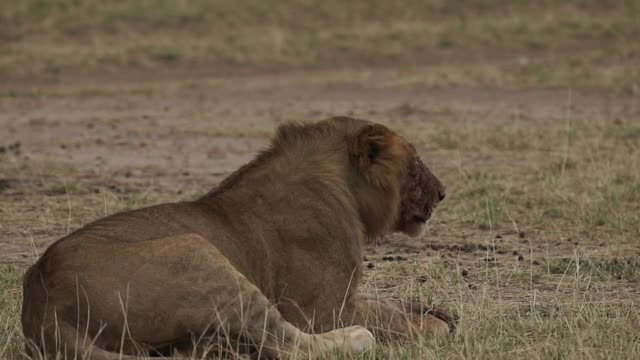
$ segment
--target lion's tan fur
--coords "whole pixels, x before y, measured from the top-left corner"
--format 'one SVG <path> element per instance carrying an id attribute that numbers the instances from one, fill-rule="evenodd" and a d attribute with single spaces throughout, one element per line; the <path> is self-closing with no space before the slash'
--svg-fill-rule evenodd
<path id="1" fill-rule="evenodd" d="M 265 325 L 293 334 L 298 330 L 324 332 L 347 324 L 367 325 L 366 303 L 357 301 L 357 286 L 360 280 L 362 248 L 367 243 L 392 231 L 403 230 L 414 212 L 435 207 L 438 195 L 444 191 L 436 177 L 415 166 L 415 149 L 407 142 L 383 126 L 349 118 L 335 118 L 312 125 L 289 124 L 280 127 L 269 149 L 231 175 L 209 193 L 195 201 L 159 205 L 106 217 L 84 227 L 53 244 L 25 275 L 22 323 L 25 335 L 32 343 L 32 352 L 70 351 L 86 351 L 86 347 L 71 343 L 70 336 L 85 335 L 95 342 L 96 355 L 106 351 L 135 354 L 138 349 L 161 349 L 183 343 L 191 337 L 224 325 L 227 332 L 248 331 L 251 342 L 260 347 L 259 328 Z M 239 300 L 251 302 L 242 306 L 242 316 L 234 314 Z M 422 170 L 419 184 L 413 172 Z M 56 331 L 61 323 L 65 331 Z"/>

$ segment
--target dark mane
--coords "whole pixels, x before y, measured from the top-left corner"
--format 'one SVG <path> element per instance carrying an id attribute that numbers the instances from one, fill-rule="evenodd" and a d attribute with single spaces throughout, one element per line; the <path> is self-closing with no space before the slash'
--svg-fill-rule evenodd
<path id="1" fill-rule="evenodd" d="M 293 122 L 281 125 L 277 130 L 274 138 L 272 142 L 272 148 L 285 147 L 297 144 L 304 143 L 323 138 L 331 134 L 331 129 L 335 127 L 330 123 L 325 121 L 319 123 L 311 124 L 307 124 L 299 122 Z"/>
<path id="2" fill-rule="evenodd" d="M 250 173 L 268 163 L 277 156 L 278 149 L 272 146 L 262 151 L 250 162 L 244 165 L 222 180 L 222 182 L 215 187 L 203 197 L 210 197 L 222 194 L 223 193 L 231 188 L 242 178 L 247 174 Z"/>
<path id="3" fill-rule="evenodd" d="M 231 188 L 247 174 L 252 172 L 271 162 L 274 159 L 284 154 L 289 150 L 299 145 L 303 145 L 322 140 L 330 136 L 335 132 L 331 130 L 341 127 L 357 128 L 367 123 L 366 121 L 344 116 L 339 116 L 315 123 L 293 122 L 287 123 L 279 126 L 273 139 L 269 147 L 258 154 L 255 159 L 244 165 L 227 177 L 217 186 L 204 196 L 207 197 L 215 196 L 223 193 Z"/>

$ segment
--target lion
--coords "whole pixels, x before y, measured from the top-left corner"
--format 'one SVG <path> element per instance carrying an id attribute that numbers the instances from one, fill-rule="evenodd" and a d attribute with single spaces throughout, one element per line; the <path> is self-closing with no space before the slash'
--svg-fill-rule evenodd
<path id="1" fill-rule="evenodd" d="M 296 356 L 319 358 L 336 351 L 354 355 L 371 348 L 375 341 L 408 339 L 416 335 L 444 335 L 452 329 L 455 321 L 446 313 L 418 304 L 404 304 L 381 300 L 357 291 L 362 274 L 363 248 L 393 231 L 419 236 L 439 202 L 445 198 L 445 187 L 420 159 L 412 144 L 383 125 L 347 117 L 336 117 L 312 124 L 291 123 L 280 126 L 269 148 L 221 182 L 217 187 L 197 200 L 163 204 L 116 214 L 97 220 L 53 243 L 25 274 L 22 323 L 27 353 L 33 357 L 53 355 L 91 359 L 132 359 L 139 355 L 174 356 L 195 353 L 202 338 L 223 338 L 223 351 L 242 351 L 261 358 Z"/>

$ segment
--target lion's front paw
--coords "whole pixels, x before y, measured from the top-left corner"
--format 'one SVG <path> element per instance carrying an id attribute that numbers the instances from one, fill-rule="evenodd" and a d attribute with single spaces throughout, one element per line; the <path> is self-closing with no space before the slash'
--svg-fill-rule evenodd
<path id="1" fill-rule="evenodd" d="M 419 328 L 425 333 L 431 335 L 454 335 L 455 333 L 458 320 L 458 317 L 446 310 L 437 307 L 433 307 L 418 303 L 403 303 L 399 305 L 405 312 L 411 315 L 415 322 L 419 324 Z"/>
<path id="2" fill-rule="evenodd" d="M 332 332 L 337 338 L 341 338 L 343 342 L 342 345 L 342 349 L 345 353 L 356 354 L 369 350 L 375 345 L 375 339 L 372 333 L 364 327 L 360 326 L 351 326 L 334 330 Z"/>

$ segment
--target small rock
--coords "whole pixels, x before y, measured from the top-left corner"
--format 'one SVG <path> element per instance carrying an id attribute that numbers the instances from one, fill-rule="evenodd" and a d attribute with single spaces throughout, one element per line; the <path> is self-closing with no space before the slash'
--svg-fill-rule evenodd
<path id="1" fill-rule="evenodd" d="M 10 152 L 11 150 L 14 154 L 15 155 L 19 155 L 21 152 L 21 143 L 19 142 L 15 142 L 17 143 L 12 144 L 7 147 Z"/>
<path id="2" fill-rule="evenodd" d="M 112 191 L 116 193 L 123 193 L 124 191 L 117 186 L 115 185 L 108 185 L 107 188 Z"/>
<path id="3" fill-rule="evenodd" d="M 375 266 L 375 264 L 371 262 L 369 262 L 367 266 L 368 269 L 373 269 Z"/>
<path id="4" fill-rule="evenodd" d="M 534 265 L 540 265 L 539 261 L 537 260 L 533 260 L 532 263 Z"/>
<path id="5" fill-rule="evenodd" d="M 381 259 L 384 261 L 393 261 L 396 259 L 392 256 L 385 256 Z"/>
<path id="6" fill-rule="evenodd" d="M 463 277 L 467 277 L 469 274 L 468 270 L 466 269 L 462 269 L 461 274 Z"/>
<path id="7" fill-rule="evenodd" d="M 0 192 L 4 192 L 3 191 L 11 188 L 11 184 L 10 184 L 9 180 L 5 179 L 0 179 Z"/>
<path id="8" fill-rule="evenodd" d="M 521 66 L 525 66 L 529 64 L 529 58 L 522 56 L 517 58 L 517 63 Z"/>
<path id="9" fill-rule="evenodd" d="M 477 251 L 477 245 L 473 244 L 464 244 L 462 248 L 462 251 L 466 253 L 470 253 L 475 251 L 476 249 Z"/>
<path id="10" fill-rule="evenodd" d="M 517 259 L 519 260 L 517 261 L 524 261 L 524 257 L 521 255 L 519 255 Z"/>
<path id="11" fill-rule="evenodd" d="M 493 245 L 481 245 L 480 244 L 479 249 L 483 251 L 495 250 L 495 246 Z"/>
<path id="12" fill-rule="evenodd" d="M 430 245 L 431 249 L 436 251 L 440 250 L 444 248 L 444 245 L 440 244 L 432 244 Z"/>

